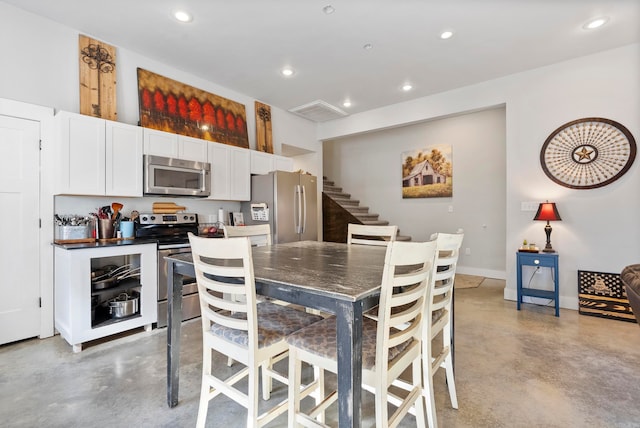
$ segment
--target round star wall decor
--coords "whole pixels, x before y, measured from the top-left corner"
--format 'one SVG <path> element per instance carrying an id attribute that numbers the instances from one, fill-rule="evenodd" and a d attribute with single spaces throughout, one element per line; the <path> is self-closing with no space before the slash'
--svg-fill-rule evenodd
<path id="1" fill-rule="evenodd" d="M 563 186 L 575 189 L 591 189 L 600 187 L 610 184 L 626 173 L 633 163 L 636 155 L 636 146 L 635 139 L 625 126 L 612 120 L 600 118 L 584 118 L 567 123 L 558 128 L 547 138 L 540 152 L 540 161 L 545 174 L 553 181 Z"/>

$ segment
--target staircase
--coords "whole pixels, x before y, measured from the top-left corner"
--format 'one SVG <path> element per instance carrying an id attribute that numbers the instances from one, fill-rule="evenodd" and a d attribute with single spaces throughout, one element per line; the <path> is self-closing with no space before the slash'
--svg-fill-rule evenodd
<path id="1" fill-rule="evenodd" d="M 334 182 L 323 176 L 323 240 L 331 242 L 346 242 L 347 228 L 349 223 L 363 224 L 368 225 L 389 225 L 388 221 L 379 219 L 379 214 L 369 213 L 369 208 L 364 206 L 360 206 L 360 200 L 352 199 L 350 194 L 344 193 L 340 187 L 336 186 Z M 396 240 L 410 241 L 411 237 L 398 234 Z"/>

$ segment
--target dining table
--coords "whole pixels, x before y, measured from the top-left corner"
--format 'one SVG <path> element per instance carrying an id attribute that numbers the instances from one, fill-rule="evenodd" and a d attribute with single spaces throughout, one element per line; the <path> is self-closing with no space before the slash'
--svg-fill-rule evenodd
<path id="1" fill-rule="evenodd" d="M 263 296 L 334 314 L 337 320 L 337 363 L 338 419 L 340 427 L 361 427 L 362 370 L 362 335 L 363 313 L 378 303 L 384 267 L 386 246 L 349 245 L 340 243 L 313 241 L 299 241 L 252 248 L 256 293 Z M 165 257 L 168 263 L 167 390 L 168 406 L 173 407 L 178 405 L 181 325 L 182 315 L 182 290 L 183 278 L 195 276 L 191 254 L 186 253 Z"/>

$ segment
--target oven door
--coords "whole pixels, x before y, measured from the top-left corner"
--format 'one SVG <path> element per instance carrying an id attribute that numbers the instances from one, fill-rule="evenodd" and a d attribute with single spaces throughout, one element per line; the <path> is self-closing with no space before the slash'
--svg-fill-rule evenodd
<path id="1" fill-rule="evenodd" d="M 164 257 L 179 254 L 192 252 L 188 246 L 181 248 L 166 248 L 158 250 L 158 312 L 157 327 L 159 328 L 167 326 L 168 316 L 168 293 L 167 284 L 168 264 Z M 200 315 L 200 308 L 196 282 L 194 277 L 185 277 L 183 281 L 182 297 L 182 309 L 183 315 L 182 320 L 192 319 Z"/>

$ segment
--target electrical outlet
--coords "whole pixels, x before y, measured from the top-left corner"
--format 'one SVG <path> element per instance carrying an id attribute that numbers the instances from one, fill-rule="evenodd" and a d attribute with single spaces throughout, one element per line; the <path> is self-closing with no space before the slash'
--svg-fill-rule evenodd
<path id="1" fill-rule="evenodd" d="M 449 213 L 453 213 L 454 209 L 453 205 L 449 205 L 448 207 L 448 211 Z"/>
<path id="2" fill-rule="evenodd" d="M 471 249 L 469 248 L 465 248 L 465 255 L 471 255 Z"/>

